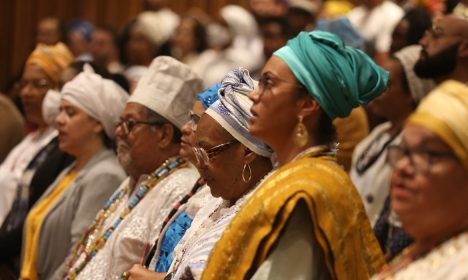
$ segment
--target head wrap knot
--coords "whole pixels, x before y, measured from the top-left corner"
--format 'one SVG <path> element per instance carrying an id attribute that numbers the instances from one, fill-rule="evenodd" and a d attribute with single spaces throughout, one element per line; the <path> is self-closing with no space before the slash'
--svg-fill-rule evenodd
<path id="1" fill-rule="evenodd" d="M 377 65 L 365 54 L 360 50 L 347 46 L 334 34 L 322 31 L 315 31 L 311 32 L 301 32 L 297 37 L 288 41 L 287 45 L 278 50 L 273 54 L 279 57 L 286 63 L 297 79 L 307 90 L 331 119 L 348 116 L 352 109 L 362 104 L 366 104 L 371 100 L 381 94 L 386 88 L 389 74 Z"/>

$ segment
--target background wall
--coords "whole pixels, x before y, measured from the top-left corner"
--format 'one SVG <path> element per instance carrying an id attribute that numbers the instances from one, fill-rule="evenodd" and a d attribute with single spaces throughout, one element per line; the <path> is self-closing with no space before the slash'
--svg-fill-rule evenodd
<path id="1" fill-rule="evenodd" d="M 66 22 L 76 19 L 86 19 L 97 25 L 106 25 L 114 27 L 118 30 L 144 9 L 144 0 L 0 0 L 0 91 L 4 91 L 7 83 L 14 75 L 18 74 L 29 53 L 34 49 L 37 22 L 41 19 L 48 16 L 55 16 Z M 248 0 L 237 0 L 233 1 L 225 0 L 168 0 L 169 6 L 175 11 L 180 14 L 198 6 L 211 16 L 215 14 L 221 7 L 227 4 L 237 4 L 247 7 Z"/>

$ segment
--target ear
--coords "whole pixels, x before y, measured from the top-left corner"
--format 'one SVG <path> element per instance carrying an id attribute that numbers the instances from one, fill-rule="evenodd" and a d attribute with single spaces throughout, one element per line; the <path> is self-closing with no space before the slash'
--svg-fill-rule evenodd
<path id="1" fill-rule="evenodd" d="M 161 126 L 160 129 L 157 130 L 159 134 L 159 141 L 157 141 L 157 145 L 162 149 L 166 148 L 172 143 L 173 139 L 174 127 L 170 124 L 166 123 Z"/>
<path id="2" fill-rule="evenodd" d="M 97 134 L 101 134 L 99 133 L 104 132 L 104 128 L 102 124 L 100 122 L 96 121 L 95 120 L 95 124 L 93 128 L 93 132 Z"/>
<path id="3" fill-rule="evenodd" d="M 459 46 L 458 51 L 458 53 L 459 57 L 464 58 L 468 58 L 468 41 L 467 39 L 463 39 Z"/>
<path id="4" fill-rule="evenodd" d="M 312 116 L 317 115 L 320 113 L 321 109 L 319 105 L 312 97 L 308 96 L 298 101 L 298 116 L 302 116 L 305 118 L 309 116 Z"/>

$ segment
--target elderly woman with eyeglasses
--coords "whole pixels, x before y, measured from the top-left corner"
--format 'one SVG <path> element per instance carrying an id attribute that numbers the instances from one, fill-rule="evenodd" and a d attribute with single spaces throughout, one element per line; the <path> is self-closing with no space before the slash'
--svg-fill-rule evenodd
<path id="1" fill-rule="evenodd" d="M 208 204 L 198 212 L 191 226 L 175 250 L 174 259 L 166 279 L 183 279 L 187 277 L 199 279 L 211 249 L 220 237 L 229 222 L 252 193 L 260 181 L 265 177 L 272 167 L 270 159 L 271 151 L 267 146 L 248 133 L 248 120 L 251 115 L 249 111 L 252 104 L 247 95 L 254 89 L 254 83 L 245 69 L 239 68 L 228 73 L 222 81 L 218 96 L 219 100 L 209 107 L 201 117 L 196 127 L 194 151 L 197 161 L 197 167 L 210 189 L 213 196 L 223 198 L 216 203 Z"/>
<path id="2" fill-rule="evenodd" d="M 468 87 L 460 82 L 446 81 L 430 93 L 410 117 L 403 130 L 402 141 L 400 145 L 390 147 L 388 153 L 388 161 L 394 167 L 391 190 L 391 206 L 398 216 L 406 232 L 414 238 L 414 243 L 409 247 L 378 275 L 372 279 L 468 279 L 468 202 L 468 131 L 466 124 L 468 117 Z"/>
<path id="3" fill-rule="evenodd" d="M 335 117 L 346 117 L 352 109 L 378 96 L 386 88 L 388 73 L 374 64 L 370 58 L 360 51 L 347 46 L 336 36 L 327 32 L 315 31 L 310 33 L 302 32 L 285 46 L 274 53 L 262 70 L 259 87 L 250 95 L 253 102 L 250 132 L 273 148 L 277 155 L 280 167 L 261 184 L 230 223 L 229 228 L 216 244 L 207 263 L 202 279 L 365 279 L 380 269 L 384 262 L 379 246 L 374 236 L 359 196 L 345 171 L 337 164 L 333 147 L 334 132 L 332 122 Z"/>

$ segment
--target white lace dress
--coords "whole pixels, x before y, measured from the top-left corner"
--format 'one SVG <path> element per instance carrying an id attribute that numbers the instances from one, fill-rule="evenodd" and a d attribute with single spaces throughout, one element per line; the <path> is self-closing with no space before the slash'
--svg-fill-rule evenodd
<path id="1" fill-rule="evenodd" d="M 168 177 L 164 179 L 147 194 L 144 198 L 121 223 L 114 232 L 104 246 L 79 274 L 76 279 L 92 279 L 96 280 L 103 279 L 120 279 L 122 273 L 130 269 L 132 265 L 136 264 L 141 262 L 147 248 L 154 239 L 155 236 L 159 234 L 161 225 L 174 205 L 192 188 L 199 176 L 194 169 L 188 167 L 176 171 Z M 106 223 L 105 229 L 112 224 L 118 217 L 119 213 L 127 206 L 128 200 L 128 196 L 118 207 L 111 217 L 107 220 L 112 222 Z M 129 184 L 127 179 L 118 190 L 127 187 L 123 184 Z"/>

